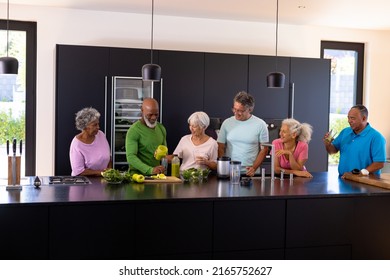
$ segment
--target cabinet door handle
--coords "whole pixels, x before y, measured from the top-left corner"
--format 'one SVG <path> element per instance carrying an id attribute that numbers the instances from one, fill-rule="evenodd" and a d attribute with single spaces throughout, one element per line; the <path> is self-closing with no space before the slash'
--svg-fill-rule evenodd
<path id="1" fill-rule="evenodd" d="M 291 86 L 291 103 L 290 114 L 290 118 L 294 118 L 294 106 L 295 90 L 295 83 L 292 83 Z"/>
<path id="2" fill-rule="evenodd" d="M 104 101 L 105 99 L 104 104 L 105 112 L 104 117 L 105 115 L 104 122 L 104 130 L 106 134 L 107 132 L 107 86 L 108 88 L 107 80 L 107 76 L 105 76 L 105 96 Z"/>

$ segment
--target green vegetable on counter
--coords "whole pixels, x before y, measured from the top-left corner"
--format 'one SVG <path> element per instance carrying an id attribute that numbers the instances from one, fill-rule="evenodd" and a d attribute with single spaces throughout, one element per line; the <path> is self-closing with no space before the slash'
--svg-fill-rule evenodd
<path id="1" fill-rule="evenodd" d="M 188 168 L 190 169 L 183 170 L 181 173 L 181 175 L 184 181 L 187 181 L 198 182 L 202 180 L 207 180 L 208 176 L 211 171 L 210 169 L 204 169 L 198 168 L 200 169 L 194 168 Z"/>
<path id="2" fill-rule="evenodd" d="M 118 183 L 123 181 L 123 175 L 119 170 L 113 169 L 108 169 L 101 173 L 101 174 L 104 179 L 108 182 L 114 183 Z"/>

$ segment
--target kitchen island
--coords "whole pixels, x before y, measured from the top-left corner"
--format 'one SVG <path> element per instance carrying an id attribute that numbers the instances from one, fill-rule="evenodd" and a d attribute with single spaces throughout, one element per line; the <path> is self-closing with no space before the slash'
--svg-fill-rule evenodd
<path id="1" fill-rule="evenodd" d="M 334 172 L 313 173 L 314 178 L 274 179 L 253 179 L 250 186 L 231 185 L 228 180 L 220 180 L 212 175 L 206 182 L 165 184 L 159 183 L 110 185 L 100 178 L 89 177 L 91 184 L 83 185 L 43 185 L 38 189 L 33 186 L 34 177 L 22 179 L 22 190 L 6 190 L 6 181 L 0 181 L 0 237 L 3 241 L 0 258 L 5 259 L 390 259 L 390 190 L 341 179 Z"/>

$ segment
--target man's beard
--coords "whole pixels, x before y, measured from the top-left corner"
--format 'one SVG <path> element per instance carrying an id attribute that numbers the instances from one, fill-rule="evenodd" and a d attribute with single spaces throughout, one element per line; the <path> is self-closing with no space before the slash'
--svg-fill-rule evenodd
<path id="1" fill-rule="evenodd" d="M 143 119 L 145 123 L 147 126 L 147 127 L 151 128 L 155 128 L 157 124 L 157 119 L 153 124 L 144 116 L 143 115 Z"/>

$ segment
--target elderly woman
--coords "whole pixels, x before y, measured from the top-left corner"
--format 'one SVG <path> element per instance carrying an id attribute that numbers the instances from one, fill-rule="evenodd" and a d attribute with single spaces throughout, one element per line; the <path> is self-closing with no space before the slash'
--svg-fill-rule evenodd
<path id="1" fill-rule="evenodd" d="M 205 112 L 194 112 L 188 119 L 189 128 L 191 132 L 191 134 L 183 136 L 179 142 L 173 154 L 177 154 L 182 160 L 180 170 L 185 170 L 192 167 L 199 168 L 208 168 L 214 170 L 217 168 L 217 164 L 218 146 L 216 140 L 204 133 L 210 123 L 210 120 L 208 116 Z"/>
<path id="2" fill-rule="evenodd" d="M 108 168 L 112 168 L 112 164 L 109 144 L 104 133 L 99 130 L 99 122 L 100 114 L 96 109 L 89 107 L 91 108 L 85 108 L 77 112 L 75 120 L 76 128 L 82 132 L 74 137 L 71 143 L 69 155 L 70 155 L 70 160 L 72 171 L 71 175 L 74 176 L 82 175 L 87 176 L 101 176 L 101 172 Z"/>
<path id="3" fill-rule="evenodd" d="M 275 159 L 274 164 L 276 173 L 284 172 L 286 174 L 293 174 L 297 176 L 311 178 L 312 176 L 306 169 L 304 165 L 308 159 L 308 144 L 311 140 L 312 128 L 310 124 L 300 122 L 294 119 L 284 119 L 282 122 L 281 128 L 279 133 L 280 137 L 272 142 L 275 148 Z"/>

